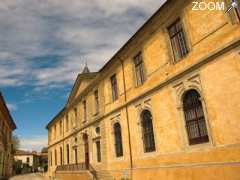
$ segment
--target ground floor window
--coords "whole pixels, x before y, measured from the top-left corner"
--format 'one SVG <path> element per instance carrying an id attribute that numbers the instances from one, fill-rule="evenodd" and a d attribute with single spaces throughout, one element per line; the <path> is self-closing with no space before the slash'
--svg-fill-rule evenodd
<path id="1" fill-rule="evenodd" d="M 186 92 L 183 97 L 183 107 L 186 125 L 186 128 L 190 145 L 203 143 L 208 142 L 209 142 L 208 133 L 205 118 L 203 108 L 201 100 L 200 101 L 201 97 L 199 94 L 196 90 L 190 90 Z"/>
<path id="2" fill-rule="evenodd" d="M 100 141 L 96 141 L 96 145 L 97 157 L 97 162 L 101 162 L 101 146 Z"/>

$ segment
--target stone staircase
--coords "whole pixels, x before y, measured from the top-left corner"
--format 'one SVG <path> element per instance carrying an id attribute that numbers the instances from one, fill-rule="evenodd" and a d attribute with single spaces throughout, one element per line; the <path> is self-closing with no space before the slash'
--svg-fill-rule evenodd
<path id="1" fill-rule="evenodd" d="M 105 170 L 100 170 L 102 171 L 97 171 L 95 172 L 95 176 L 94 180 L 114 180 L 114 176 L 113 178 L 112 176 L 109 172 Z"/>

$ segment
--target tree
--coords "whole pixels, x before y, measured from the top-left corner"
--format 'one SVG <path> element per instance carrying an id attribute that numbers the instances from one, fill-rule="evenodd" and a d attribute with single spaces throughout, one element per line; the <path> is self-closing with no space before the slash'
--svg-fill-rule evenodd
<path id="1" fill-rule="evenodd" d="M 18 150 L 20 146 L 20 140 L 18 136 L 16 135 L 15 134 L 12 138 L 12 146 L 13 144 L 12 149 L 15 154 L 16 150 Z"/>

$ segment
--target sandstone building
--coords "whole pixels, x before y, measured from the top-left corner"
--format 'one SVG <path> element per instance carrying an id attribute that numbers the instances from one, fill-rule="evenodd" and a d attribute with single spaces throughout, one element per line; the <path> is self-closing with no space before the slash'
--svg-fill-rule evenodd
<path id="1" fill-rule="evenodd" d="M 67 179 L 87 178 L 88 175 L 100 179 L 118 179 L 127 178 L 135 180 L 176 179 L 236 179 L 240 179 L 240 109 L 240 10 L 232 7 L 228 12 L 216 10 L 192 11 L 192 1 L 186 0 L 168 0 L 126 43 L 98 72 L 91 73 L 87 67 L 78 76 L 65 106 L 47 125 L 48 132 L 49 175 Z M 229 5 L 231 1 L 227 0 L 225 5 Z"/>
<path id="2" fill-rule="evenodd" d="M 12 165 L 13 161 L 12 136 L 12 131 L 17 128 L 13 120 L 7 107 L 1 92 L 0 93 L 0 179 L 6 178 L 12 175 Z"/>

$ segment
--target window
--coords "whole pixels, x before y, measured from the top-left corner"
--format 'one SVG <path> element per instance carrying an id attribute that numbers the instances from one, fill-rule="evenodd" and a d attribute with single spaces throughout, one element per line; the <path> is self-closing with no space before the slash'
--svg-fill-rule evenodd
<path id="1" fill-rule="evenodd" d="M 86 100 L 84 100 L 83 103 L 84 117 L 84 122 L 87 121 L 87 109 Z"/>
<path id="2" fill-rule="evenodd" d="M 95 104 L 96 112 L 97 114 L 99 111 L 99 99 L 98 90 L 95 90 L 94 93 Z"/>
<path id="3" fill-rule="evenodd" d="M 118 92 L 117 81 L 116 74 L 112 75 L 110 79 L 111 79 L 112 94 L 112 97 L 113 101 L 117 100 L 118 98 Z"/>
<path id="4" fill-rule="evenodd" d="M 51 150 L 50 157 L 50 164 L 52 167 L 52 152 Z"/>
<path id="5" fill-rule="evenodd" d="M 57 150 L 55 148 L 55 165 L 57 165 Z"/>
<path id="6" fill-rule="evenodd" d="M 60 162 L 62 166 L 63 164 L 63 156 L 62 147 L 60 147 Z"/>
<path id="7" fill-rule="evenodd" d="M 78 115 L 77 108 L 75 106 L 74 111 L 74 125 L 78 124 L 77 123 L 77 121 Z"/>
<path id="8" fill-rule="evenodd" d="M 62 120 L 60 120 L 60 135 L 62 135 Z"/>
<path id="9" fill-rule="evenodd" d="M 67 113 L 66 118 L 66 130 L 68 133 L 69 129 L 69 118 Z"/>
<path id="10" fill-rule="evenodd" d="M 75 164 L 79 163 L 78 162 L 78 157 L 77 150 L 77 146 L 74 150 L 75 158 Z"/>
<path id="11" fill-rule="evenodd" d="M 70 161 L 69 158 L 70 158 L 69 155 L 70 157 L 69 152 L 69 144 L 67 144 L 67 149 L 66 147 L 67 151 L 67 163 L 68 165 Z"/>
<path id="12" fill-rule="evenodd" d="M 240 8 L 238 7 L 236 7 L 235 10 L 237 17 L 237 18 L 240 23 Z M 238 6 L 239 6 L 239 5 L 238 4 Z"/>
<path id="13" fill-rule="evenodd" d="M 142 52 L 139 52 L 134 58 L 135 69 L 136 75 L 136 82 L 137 86 L 138 86 L 143 84 L 145 80 L 144 67 Z"/>
<path id="14" fill-rule="evenodd" d="M 97 155 L 97 162 L 101 162 L 101 146 L 100 141 L 96 141 L 96 145 Z"/>
<path id="15" fill-rule="evenodd" d="M 57 132 L 57 128 L 55 123 L 54 128 L 54 137 L 56 140 Z"/>
<path id="16" fill-rule="evenodd" d="M 143 136 L 144 150 L 144 152 L 150 152 L 155 151 L 155 144 L 153 128 L 152 121 L 152 116 L 150 112 L 151 111 L 145 110 L 141 113 L 141 120 Z"/>
<path id="17" fill-rule="evenodd" d="M 119 123 L 115 123 L 114 125 L 114 129 L 115 143 L 115 149 L 116 157 L 124 156 L 123 155 L 123 151 L 122 142 L 121 127 Z"/>
<path id="18" fill-rule="evenodd" d="M 26 159 L 27 165 L 30 161 L 30 158 L 28 156 Z"/>
<path id="19" fill-rule="evenodd" d="M 204 114 L 200 97 L 199 93 L 195 90 L 190 90 L 186 92 L 183 98 L 183 108 L 185 117 L 187 133 L 188 135 L 189 143 L 190 145 L 202 143 L 207 142 L 209 142 L 208 134 L 205 119 Z"/>
<path id="20" fill-rule="evenodd" d="M 188 50 L 184 33 L 181 21 L 179 19 L 171 25 L 168 29 L 169 34 L 173 51 L 174 57 L 175 62 L 176 62 L 183 58 L 188 52 Z"/>

